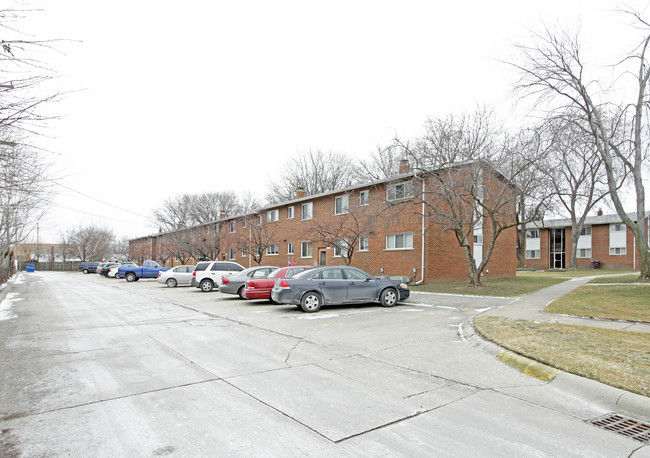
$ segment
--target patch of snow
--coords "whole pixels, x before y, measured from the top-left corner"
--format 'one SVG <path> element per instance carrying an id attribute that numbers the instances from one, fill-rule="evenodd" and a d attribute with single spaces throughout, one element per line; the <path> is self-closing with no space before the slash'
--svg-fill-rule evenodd
<path id="1" fill-rule="evenodd" d="M 13 319 L 18 316 L 12 312 L 12 308 L 15 303 L 16 302 L 24 300 L 17 297 L 20 293 L 11 292 L 13 293 L 8 293 L 4 300 L 0 304 L 0 321 Z"/>

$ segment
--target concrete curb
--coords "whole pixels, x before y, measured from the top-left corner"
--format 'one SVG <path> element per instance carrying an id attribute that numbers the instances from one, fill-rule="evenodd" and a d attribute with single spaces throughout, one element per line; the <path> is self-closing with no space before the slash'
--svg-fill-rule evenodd
<path id="1" fill-rule="evenodd" d="M 477 332 L 473 325 L 473 318 L 464 323 L 466 340 L 472 345 L 493 356 L 497 359 L 526 374 L 546 382 L 563 391 L 585 395 L 597 405 L 606 410 L 622 414 L 644 422 L 650 422 L 650 398 L 583 377 L 562 371 L 518 354 L 504 348 L 487 339 Z"/>

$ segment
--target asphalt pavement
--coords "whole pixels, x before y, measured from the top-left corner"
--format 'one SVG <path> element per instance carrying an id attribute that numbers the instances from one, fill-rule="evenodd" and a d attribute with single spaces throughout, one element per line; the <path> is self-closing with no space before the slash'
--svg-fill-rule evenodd
<path id="1" fill-rule="evenodd" d="M 36 272 L 19 274 L 0 294 L 0 456 L 469 456 L 650 456 L 650 446 L 591 425 L 588 421 L 614 411 L 628 415 L 640 405 L 632 394 L 620 393 L 612 403 L 609 387 L 567 374 L 557 374 L 551 382 L 524 374 L 521 367 L 502 363 L 503 350 L 476 335 L 469 323 L 479 313 L 504 313 L 523 304 L 506 298 L 484 298 L 413 293 L 408 302 L 387 309 L 376 305 L 325 307 L 317 314 L 304 314 L 295 307 L 270 304 L 266 301 L 245 301 L 218 292 L 204 293 L 195 288 L 167 288 L 148 279 L 133 283 L 77 273 Z"/>

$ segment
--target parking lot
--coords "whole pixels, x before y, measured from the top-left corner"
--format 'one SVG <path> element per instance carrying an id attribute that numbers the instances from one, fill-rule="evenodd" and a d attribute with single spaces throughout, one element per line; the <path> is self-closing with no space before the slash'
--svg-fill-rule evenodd
<path id="1" fill-rule="evenodd" d="M 595 401 L 523 374 L 496 360 L 482 345 L 467 323 L 479 312 L 509 303 L 511 299 L 437 295 L 413 293 L 408 301 L 389 309 L 377 305 L 324 307 L 319 313 L 307 314 L 292 306 L 245 300 L 215 292 L 203 293 L 195 287 L 168 288 L 152 280 L 126 281 L 76 273 L 22 273 L 5 291 L 0 312 L 0 455 L 48 456 L 52 455 L 95 456 L 493 456 L 629 456 L 640 444 L 586 424 L 585 420 L 604 413 Z"/>

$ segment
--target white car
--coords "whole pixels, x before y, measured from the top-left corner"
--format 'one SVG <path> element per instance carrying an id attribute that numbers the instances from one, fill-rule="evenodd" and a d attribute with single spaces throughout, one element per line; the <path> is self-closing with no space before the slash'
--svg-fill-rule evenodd
<path id="1" fill-rule="evenodd" d="M 241 271 L 245 269 L 243 266 L 235 262 L 229 261 L 207 261 L 197 263 L 196 267 L 193 271 L 191 285 L 199 288 L 204 292 L 209 292 L 221 285 L 222 281 L 222 277 L 229 276 Z"/>
<path id="2" fill-rule="evenodd" d="M 111 267 L 107 273 L 107 277 L 113 278 L 117 278 L 117 274 L 120 266 L 136 266 L 138 265 L 132 262 L 124 262 L 116 266 L 112 267 Z"/>
<path id="3" fill-rule="evenodd" d="M 193 274 L 195 267 L 194 265 L 180 265 L 160 273 L 157 279 L 158 283 L 165 284 L 169 287 L 184 286 L 190 286 L 192 283 Z"/>

